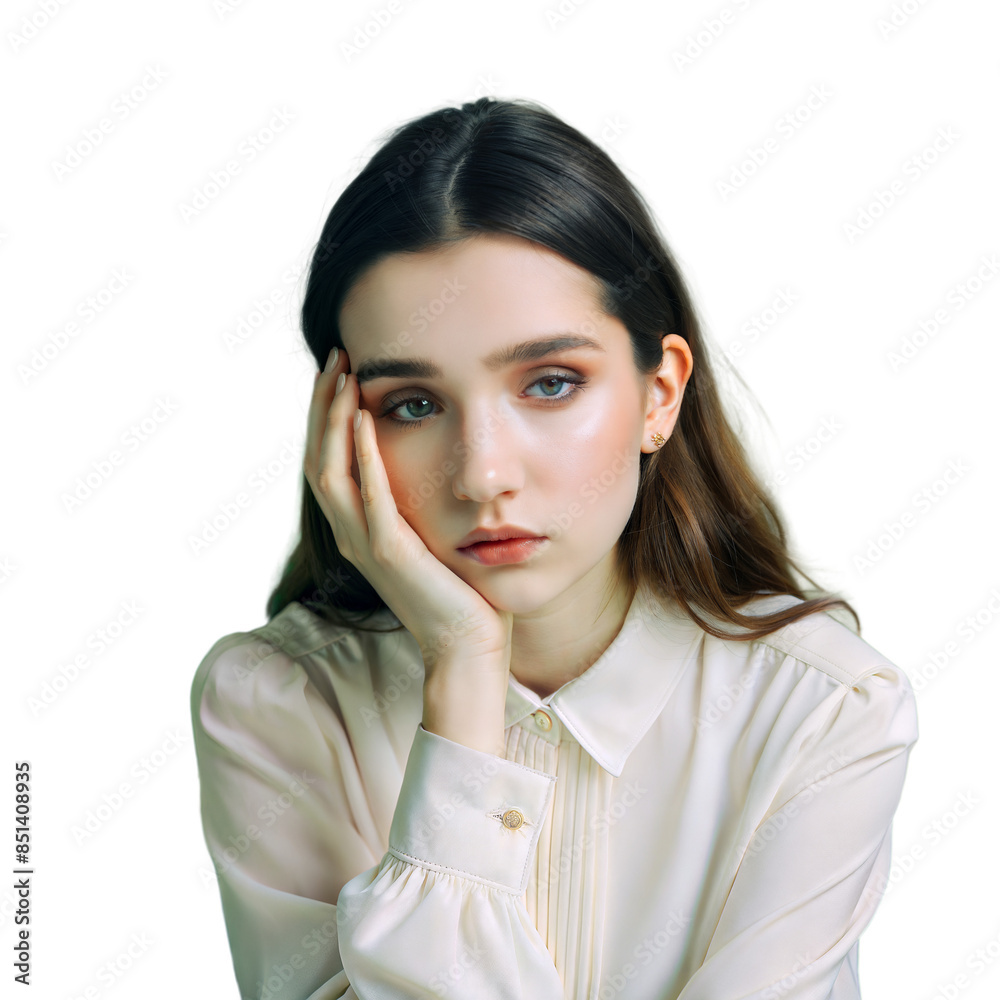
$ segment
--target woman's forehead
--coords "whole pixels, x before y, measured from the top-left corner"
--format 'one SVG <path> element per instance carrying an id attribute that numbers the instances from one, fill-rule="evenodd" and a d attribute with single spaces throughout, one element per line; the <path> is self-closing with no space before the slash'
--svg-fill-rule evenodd
<path id="1" fill-rule="evenodd" d="M 508 331 L 511 338 L 551 329 L 577 329 L 585 322 L 593 323 L 598 301 L 598 284 L 593 275 L 546 248 L 519 238 L 500 240 L 476 238 L 441 251 L 389 255 L 371 266 L 353 286 L 341 306 L 340 333 L 349 351 L 361 332 L 383 337 L 407 328 L 421 333 L 435 324 L 440 327 L 452 325 Z M 495 335 L 484 331 L 483 335 L 495 340 Z"/>

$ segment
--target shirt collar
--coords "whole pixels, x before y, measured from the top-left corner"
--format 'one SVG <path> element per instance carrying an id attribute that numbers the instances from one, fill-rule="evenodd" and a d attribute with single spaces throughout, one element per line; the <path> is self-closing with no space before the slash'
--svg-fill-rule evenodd
<path id="1" fill-rule="evenodd" d="M 688 665 L 696 660 L 704 633 L 676 604 L 652 600 L 638 587 L 620 631 L 608 647 L 589 668 L 544 699 L 510 676 L 505 708 L 505 727 L 517 723 L 541 707 L 552 712 L 598 764 L 615 776 L 620 776 L 630 753 L 658 717 Z"/>

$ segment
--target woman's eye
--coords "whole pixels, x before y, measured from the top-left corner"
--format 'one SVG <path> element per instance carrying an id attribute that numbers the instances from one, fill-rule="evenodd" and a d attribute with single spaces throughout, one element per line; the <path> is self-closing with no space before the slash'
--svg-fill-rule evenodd
<path id="1" fill-rule="evenodd" d="M 402 401 L 387 411 L 387 415 L 397 413 L 397 411 L 408 412 L 408 417 L 395 417 L 398 423 L 417 424 L 423 421 L 431 412 L 425 408 L 434 406 L 426 397 L 412 397 Z"/>
<path id="2" fill-rule="evenodd" d="M 561 393 L 557 391 L 548 391 L 555 386 L 577 384 L 573 382 L 568 378 L 554 375 L 542 377 L 534 383 L 528 388 L 533 388 L 537 385 L 543 389 L 542 396 L 550 398 L 558 398 L 572 395 L 572 391 L 568 393 Z"/>
<path id="3" fill-rule="evenodd" d="M 550 374 L 535 380 L 527 389 L 539 388 L 541 392 L 537 395 L 531 395 L 532 398 L 559 403 L 566 401 L 576 394 L 589 380 L 583 376 L 564 374 Z M 412 396 L 395 402 L 389 401 L 381 416 L 408 428 L 417 426 L 433 413 L 434 403 L 425 396 Z M 570 390 L 565 392 L 564 386 L 571 386 Z"/>

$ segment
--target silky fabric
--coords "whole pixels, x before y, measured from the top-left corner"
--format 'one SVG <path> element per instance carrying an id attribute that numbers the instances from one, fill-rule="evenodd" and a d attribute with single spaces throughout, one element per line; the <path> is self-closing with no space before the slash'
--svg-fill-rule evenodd
<path id="1" fill-rule="evenodd" d="M 207 653 L 194 676 L 191 698 L 204 834 L 220 896 L 240 997 L 262 1000 L 410 1000 L 427 997 L 508 1000 L 857 1000 L 859 943 L 889 880 L 892 823 L 918 728 L 913 690 L 905 674 L 830 613 L 813 613 L 758 640 L 721 640 L 702 629 L 673 602 L 654 600 L 639 589 L 616 638 L 589 668 L 544 699 L 510 676 L 506 699 L 504 756 L 466 747 L 422 728 L 423 660 L 407 630 L 373 632 L 333 625 L 295 601 L 260 628 L 224 636 Z M 801 603 L 791 595 L 758 595 L 740 610 L 757 615 Z M 387 608 L 367 620 L 366 627 L 388 629 L 400 624 Z"/>

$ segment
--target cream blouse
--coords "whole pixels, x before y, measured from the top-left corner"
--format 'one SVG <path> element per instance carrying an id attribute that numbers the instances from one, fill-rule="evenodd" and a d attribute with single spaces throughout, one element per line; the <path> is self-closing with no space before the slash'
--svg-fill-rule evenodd
<path id="1" fill-rule="evenodd" d="M 263 627 L 222 637 L 200 662 L 191 691 L 205 839 L 216 871 L 240 996 L 262 1000 L 403 1000 L 439 996 L 471 1000 L 857 1000 L 858 938 L 872 918 L 889 878 L 892 821 L 918 731 L 914 695 L 906 675 L 842 623 L 820 612 L 755 641 L 718 640 L 673 606 L 664 608 L 638 592 L 614 641 L 588 669 L 543 700 L 511 676 L 507 694 L 504 757 L 466 747 L 421 728 L 423 662 L 414 638 L 404 629 L 379 634 L 334 626 L 294 601 Z M 757 597 L 742 610 L 755 613 L 800 603 L 790 595 Z M 387 609 L 368 622 L 384 628 L 399 623 Z"/>

